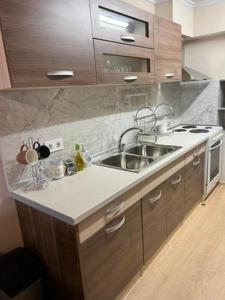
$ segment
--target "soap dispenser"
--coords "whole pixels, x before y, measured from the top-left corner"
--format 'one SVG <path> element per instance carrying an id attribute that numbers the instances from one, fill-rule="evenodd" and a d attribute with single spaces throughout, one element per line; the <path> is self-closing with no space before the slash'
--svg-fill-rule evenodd
<path id="1" fill-rule="evenodd" d="M 77 172 L 82 171 L 84 168 L 84 160 L 81 154 L 81 152 L 80 145 L 78 144 L 76 144 L 75 147 L 76 152 L 75 153 L 74 162 L 76 166 Z"/>

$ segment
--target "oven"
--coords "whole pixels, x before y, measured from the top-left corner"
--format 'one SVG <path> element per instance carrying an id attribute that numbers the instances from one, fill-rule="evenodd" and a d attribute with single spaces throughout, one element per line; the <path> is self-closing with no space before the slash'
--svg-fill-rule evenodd
<path id="1" fill-rule="evenodd" d="M 211 139 L 209 141 L 208 151 L 207 160 L 207 171 L 206 190 L 206 194 L 208 195 L 216 185 L 220 179 L 221 175 L 221 163 L 222 151 L 223 135 L 222 133 Z"/>

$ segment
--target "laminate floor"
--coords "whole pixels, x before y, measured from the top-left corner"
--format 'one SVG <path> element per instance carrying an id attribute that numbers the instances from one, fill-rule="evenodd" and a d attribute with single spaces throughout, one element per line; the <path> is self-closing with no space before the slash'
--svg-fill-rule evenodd
<path id="1" fill-rule="evenodd" d="M 205 202 L 205 206 L 199 205 L 185 221 L 183 225 L 178 230 L 148 266 L 142 276 L 129 291 L 124 298 L 127 300 L 225 300 L 225 184 L 219 184 Z"/>

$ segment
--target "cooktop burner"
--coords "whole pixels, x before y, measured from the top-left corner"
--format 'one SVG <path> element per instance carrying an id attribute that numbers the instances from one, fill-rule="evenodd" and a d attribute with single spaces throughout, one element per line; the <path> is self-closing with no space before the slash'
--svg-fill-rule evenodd
<path id="1" fill-rule="evenodd" d="M 193 129 L 188 132 L 195 133 L 207 133 L 210 131 L 206 129 Z"/>
<path id="2" fill-rule="evenodd" d="M 186 132 L 188 130 L 184 129 L 176 129 L 175 132 Z"/>
<path id="3" fill-rule="evenodd" d="M 185 125 L 183 126 L 182 127 L 182 128 L 187 129 L 197 128 L 197 126 L 193 125 Z"/>

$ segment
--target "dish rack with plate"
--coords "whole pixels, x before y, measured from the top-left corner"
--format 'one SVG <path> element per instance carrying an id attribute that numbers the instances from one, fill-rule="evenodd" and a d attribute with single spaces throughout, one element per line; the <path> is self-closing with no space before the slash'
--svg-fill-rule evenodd
<path id="1" fill-rule="evenodd" d="M 136 111 L 135 118 L 134 116 L 135 125 L 143 131 L 137 135 L 140 136 L 146 136 L 151 137 L 153 138 L 153 142 L 156 142 L 159 137 L 161 136 L 168 135 L 174 132 L 173 128 L 174 118 L 174 111 L 172 106 L 166 103 L 161 103 L 154 107 L 154 108 L 150 106 L 144 106 L 140 108 Z"/>

